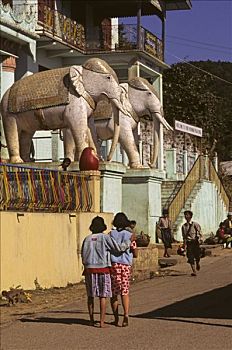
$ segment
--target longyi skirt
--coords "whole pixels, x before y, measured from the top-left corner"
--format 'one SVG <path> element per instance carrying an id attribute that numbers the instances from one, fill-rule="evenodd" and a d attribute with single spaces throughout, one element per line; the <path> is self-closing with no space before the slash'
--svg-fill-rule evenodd
<path id="1" fill-rule="evenodd" d="M 170 229 L 166 228 L 162 228 L 161 231 L 162 237 L 162 241 L 164 245 L 165 248 L 172 248 L 172 237 Z"/>
<path id="2" fill-rule="evenodd" d="M 112 297 L 111 278 L 110 274 L 108 273 L 88 273 L 86 274 L 85 275 L 85 280 L 87 293 L 88 297 Z"/>

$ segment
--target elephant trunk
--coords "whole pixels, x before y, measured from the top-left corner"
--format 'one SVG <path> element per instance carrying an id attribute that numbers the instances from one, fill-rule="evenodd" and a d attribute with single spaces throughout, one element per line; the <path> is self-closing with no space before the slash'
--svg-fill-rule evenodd
<path id="1" fill-rule="evenodd" d="M 118 142 L 119 138 L 120 129 L 119 120 L 119 109 L 115 106 L 113 104 L 112 109 L 113 109 L 114 125 L 114 132 L 112 141 L 110 151 L 107 157 L 107 161 L 111 161 L 112 158 Z"/>
<path id="2" fill-rule="evenodd" d="M 114 106 L 119 110 L 125 115 L 130 116 L 128 117 L 132 117 L 132 113 L 131 110 L 128 109 L 128 105 L 125 103 L 128 102 L 124 99 L 122 94 L 121 93 L 120 101 L 115 98 L 111 99 L 110 99 L 112 106 Z M 130 104 L 129 105 L 131 108 Z"/>

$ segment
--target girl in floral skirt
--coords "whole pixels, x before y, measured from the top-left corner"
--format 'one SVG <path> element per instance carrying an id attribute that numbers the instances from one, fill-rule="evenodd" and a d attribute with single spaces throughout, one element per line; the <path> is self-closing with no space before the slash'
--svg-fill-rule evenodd
<path id="1" fill-rule="evenodd" d="M 99 297 L 100 303 L 100 327 L 104 327 L 106 307 L 106 297 L 112 297 L 110 270 L 111 265 L 110 252 L 119 253 L 123 252 L 129 249 L 131 243 L 130 238 L 126 239 L 119 244 L 109 235 L 103 233 L 107 228 L 102 217 L 97 216 L 92 221 L 90 228 L 91 234 L 86 237 L 83 242 L 81 252 L 82 258 L 82 262 L 84 266 L 84 271 L 87 295 L 88 297 L 88 308 L 90 319 L 90 324 L 94 327 L 94 297 Z"/>
<path id="2" fill-rule="evenodd" d="M 111 270 L 112 292 L 111 304 L 115 319 L 114 323 L 117 327 L 119 322 L 118 305 L 118 295 L 122 296 L 121 297 L 124 312 L 124 316 L 122 324 L 122 328 L 128 326 L 129 308 L 129 290 L 131 275 L 133 257 L 137 257 L 137 246 L 134 237 L 133 233 L 129 231 L 130 222 L 127 217 L 124 213 L 117 213 L 114 218 L 113 223 L 115 229 L 111 231 L 110 236 L 115 239 L 115 240 L 119 245 L 125 240 L 131 239 L 131 245 L 130 249 L 119 255 L 114 253 L 111 254 L 111 258 L 112 266 Z"/>

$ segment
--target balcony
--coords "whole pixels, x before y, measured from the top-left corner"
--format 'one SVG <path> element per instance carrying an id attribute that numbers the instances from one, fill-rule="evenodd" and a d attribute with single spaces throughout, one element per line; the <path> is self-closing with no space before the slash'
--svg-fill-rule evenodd
<path id="1" fill-rule="evenodd" d="M 163 42 L 159 38 L 149 31 L 141 26 L 138 29 L 138 25 L 122 24 L 116 25 L 103 25 L 99 30 L 99 39 L 91 40 L 86 42 L 86 53 L 104 52 L 108 51 L 113 52 L 122 52 L 141 51 L 145 52 L 162 61 L 163 61 L 164 57 L 163 50 Z M 97 29 L 95 28 L 95 34 Z"/>
<path id="2" fill-rule="evenodd" d="M 86 50 L 85 49 L 85 35 L 84 28 L 82 25 L 60 13 L 56 10 L 51 9 L 46 5 L 42 3 L 39 3 L 38 8 L 38 24 L 42 30 L 43 34 L 50 36 L 69 45 L 82 51 Z M 41 31 L 39 28 L 39 32 Z"/>
<path id="3" fill-rule="evenodd" d="M 142 51 L 162 61 L 164 60 L 163 47 L 163 42 L 151 32 L 141 26 L 120 24 L 116 25 L 104 25 L 93 27 L 89 27 L 85 28 L 74 20 L 65 16 L 57 11 L 52 9 L 45 5 L 40 3 L 38 9 L 38 18 L 39 32 L 63 43 L 79 50 L 84 54 L 102 53 L 109 52 L 125 52 Z"/>

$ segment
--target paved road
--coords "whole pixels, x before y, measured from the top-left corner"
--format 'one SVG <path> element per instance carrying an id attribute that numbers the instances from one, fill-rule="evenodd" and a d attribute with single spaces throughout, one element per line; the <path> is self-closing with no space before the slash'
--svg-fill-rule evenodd
<path id="1" fill-rule="evenodd" d="M 129 328 L 115 327 L 109 324 L 107 328 L 89 327 L 87 310 L 85 300 L 66 305 L 61 308 L 51 310 L 35 315 L 24 315 L 13 324 L 3 327 L 2 332 L 1 350 L 11 349 L 18 350 L 45 350 L 102 349 L 118 349 L 123 348 L 129 350 L 134 349 L 191 350 L 195 349 L 224 350 L 232 349 L 232 250 L 223 256 L 202 259 L 202 269 L 197 277 L 190 277 L 188 264 L 180 264 L 174 267 L 176 271 L 171 276 L 156 278 L 132 285 L 131 298 L 131 312 Z M 112 316 L 109 308 L 107 318 L 108 322 L 112 321 Z"/>

